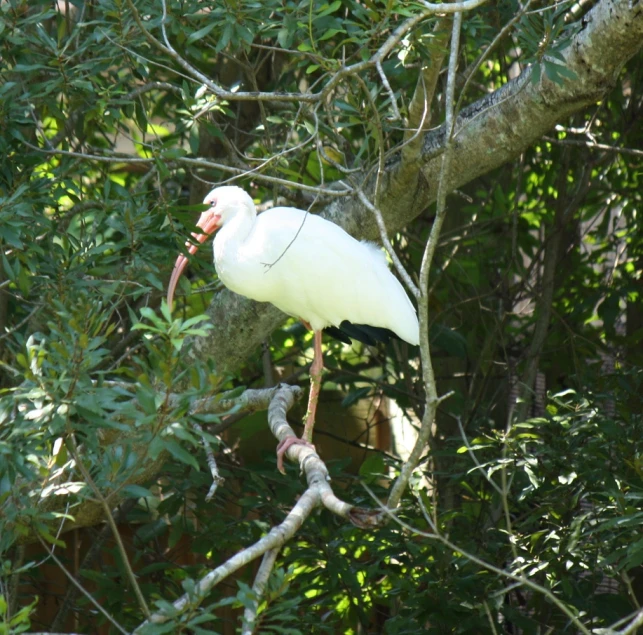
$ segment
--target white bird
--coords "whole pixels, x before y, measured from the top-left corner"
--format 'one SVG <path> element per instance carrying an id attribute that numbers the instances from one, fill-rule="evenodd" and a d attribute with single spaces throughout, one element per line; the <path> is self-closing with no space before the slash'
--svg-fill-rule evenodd
<path id="1" fill-rule="evenodd" d="M 357 241 L 336 224 L 296 208 L 276 207 L 257 215 L 253 199 L 242 189 L 235 186 L 223 186 L 213 190 L 203 199 L 208 209 L 202 213 L 197 224 L 202 233 L 192 233 L 197 244 L 185 243 L 191 255 L 210 235 L 220 229 L 214 240 L 214 262 L 219 279 L 232 291 L 259 302 L 270 302 L 285 313 L 300 319 L 314 331 L 314 358 L 311 367 L 311 387 L 303 439 L 288 437 L 277 447 L 278 467 L 283 472 L 283 455 L 292 443 L 310 444 L 321 383 L 322 360 L 321 339 L 322 329 L 329 328 L 337 337 L 342 329 L 356 339 L 368 340 L 389 331 L 413 345 L 419 344 L 419 327 L 416 312 L 401 284 L 390 272 L 384 253 L 372 243 Z M 176 261 L 168 288 L 167 301 L 171 310 L 176 285 L 189 259 L 181 254 Z"/>

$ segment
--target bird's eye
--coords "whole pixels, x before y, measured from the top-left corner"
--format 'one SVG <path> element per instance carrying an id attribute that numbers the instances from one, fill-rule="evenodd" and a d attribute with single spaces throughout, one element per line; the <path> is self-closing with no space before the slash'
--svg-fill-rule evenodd
<path id="1" fill-rule="evenodd" d="M 217 199 L 214 199 L 210 201 L 210 207 L 211 209 L 216 207 L 217 203 Z"/>

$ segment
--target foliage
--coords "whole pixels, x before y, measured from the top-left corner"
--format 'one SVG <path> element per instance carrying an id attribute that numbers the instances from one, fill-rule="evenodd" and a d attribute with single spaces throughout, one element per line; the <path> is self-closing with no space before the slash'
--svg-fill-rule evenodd
<path id="1" fill-rule="evenodd" d="M 439 51 L 434 16 L 407 33 L 381 64 L 389 89 L 374 64 L 355 74 L 337 75 L 340 68 L 366 61 L 420 5 L 396 1 L 226 2 L 10 1 L 0 4 L 0 540 L 0 631 L 14 634 L 43 624 L 35 601 L 47 578 L 44 551 L 21 551 L 16 542 L 34 534 L 69 566 L 73 560 L 57 530 L 64 517 L 80 519 L 89 504 L 123 504 L 119 524 L 146 602 L 173 618 L 144 632 L 225 632 L 255 600 L 250 567 L 241 571 L 232 588 L 215 589 L 202 604 L 174 616 L 171 602 L 194 589 L 201 576 L 281 522 L 303 488 L 291 466 L 285 479 L 276 472 L 272 449 L 253 456 L 249 434 L 265 427 L 265 412 L 242 419 L 238 439 L 219 436 L 220 416 L 187 413 L 195 399 L 265 382 L 260 351 L 231 378 L 189 351 L 212 326 L 201 315 L 219 289 L 207 256 L 194 263 L 179 311 L 170 315 L 162 299 L 173 257 L 180 252 L 209 186 L 237 176 L 258 202 L 284 198 L 301 208 L 320 204 L 331 181 L 353 182 L 398 151 L 405 135 L 395 109 L 406 115 L 419 72 Z M 255 633 L 425 633 L 575 632 L 560 604 L 593 628 L 605 627 L 635 611 L 641 600 L 642 524 L 641 317 L 641 155 L 604 148 L 642 148 L 643 70 L 639 55 L 604 101 L 566 122 L 508 167 L 478 179 L 452 198 L 431 278 L 429 335 L 440 390 L 455 392 L 441 407 L 429 457 L 417 472 L 397 522 L 366 533 L 324 512 L 314 515 L 281 554 L 260 604 Z M 339 390 L 345 408 L 392 399 L 409 427 L 417 423 L 425 406 L 418 351 L 393 343 L 385 351 L 327 342 L 325 388 Z M 532 81 L 574 82 L 562 56 L 580 23 L 565 21 L 569 3 L 524 15 L 491 52 L 462 97 L 466 104 L 500 87 L 521 67 L 532 63 Z M 105 611 L 129 632 L 145 620 L 120 551 L 105 532 L 100 556 L 75 574 Z M 383 452 L 370 454 L 361 470 L 339 454 L 325 457 L 341 498 L 367 507 L 384 498 L 401 457 Z M 458 63 L 467 73 L 501 27 L 519 13 L 518 2 L 485 6 L 465 20 Z M 291 320 L 270 337 L 270 356 L 278 377 L 306 384 L 311 336 Z M 417 273 L 433 216 L 430 209 L 393 239 L 407 270 Z M 519 392 L 534 333 L 543 318 L 547 327 L 537 366 L 547 391 Z M 219 98 L 188 73 L 165 44 L 163 30 L 180 57 L 230 92 L 274 93 L 274 99 Z M 210 503 L 203 500 L 212 482 L 202 444 L 212 445 L 227 483 Z M 74 601 L 79 633 L 109 622 L 83 597 Z M 488 567 L 484 563 L 550 590 L 560 605 Z M 280 99 L 279 93 L 321 94 L 324 100 Z M 530 401 L 523 417 L 513 417 L 516 395 Z M 20 596 L 12 614 L 6 589 Z M 552 281 L 545 276 L 548 261 L 556 266 Z M 165 50 L 141 32 L 142 23 Z M 442 121 L 439 99 L 432 123 Z"/>

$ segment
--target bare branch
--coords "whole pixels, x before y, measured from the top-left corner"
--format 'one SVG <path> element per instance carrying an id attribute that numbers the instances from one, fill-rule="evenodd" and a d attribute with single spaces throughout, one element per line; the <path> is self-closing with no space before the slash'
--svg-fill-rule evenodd
<path id="1" fill-rule="evenodd" d="M 393 508 L 398 506 L 412 474 L 420 460 L 430 439 L 438 405 L 449 395 L 438 397 L 431 357 L 428 333 L 429 327 L 428 285 L 430 268 L 439 239 L 441 229 L 446 213 L 446 197 L 449 190 L 449 178 L 452 154 L 452 139 L 455 131 L 454 110 L 454 100 L 455 82 L 462 14 L 457 12 L 453 18 L 446 99 L 446 128 L 448 132 L 437 194 L 436 214 L 429 238 L 423 256 L 420 274 L 420 294 L 418 299 L 420 326 L 420 344 L 423 380 L 426 396 L 426 404 L 417 440 L 407 460 L 402 466 L 398 478 L 392 487 L 387 506 Z"/>
<path id="2" fill-rule="evenodd" d="M 420 22 L 430 15 L 438 14 L 442 15 L 471 10 L 483 4 L 487 0 L 468 0 L 459 3 L 441 4 L 433 4 L 423 1 L 424 9 L 414 16 L 406 20 L 393 32 L 376 52 L 367 60 L 344 67 L 333 74 L 327 84 L 317 93 L 306 92 L 290 93 L 283 92 L 229 91 L 217 84 L 181 57 L 168 40 L 165 30 L 167 12 L 165 0 L 162 1 L 163 17 L 161 27 L 165 44 L 152 35 L 143 22 L 132 0 L 126 0 L 135 21 L 148 42 L 174 59 L 188 74 L 208 88 L 217 97 L 228 101 L 261 100 L 280 102 L 316 103 L 324 100 L 328 94 L 348 76 L 356 75 L 373 66 L 377 67 L 390 53 L 406 33 L 412 29 Z"/>
<path id="3" fill-rule="evenodd" d="M 629 624 L 619 631 L 611 630 L 613 629 L 596 629 L 595 632 L 599 635 L 632 635 L 637 633 L 639 627 L 643 625 L 643 610 L 639 610 L 636 615 Z"/>
<path id="4" fill-rule="evenodd" d="M 166 161 L 168 165 L 182 164 L 198 168 L 216 169 L 236 175 L 240 178 L 245 177 L 251 172 L 253 178 L 259 181 L 281 185 L 330 197 L 341 197 L 352 193 L 352 189 L 348 188 L 344 183 L 340 181 L 341 189 L 324 188 L 312 186 L 262 174 L 204 159 L 184 157 L 179 157 Z M 28 142 L 23 140 L 24 144 L 31 149 L 45 154 L 69 156 L 82 159 L 110 163 L 126 163 L 155 165 L 156 158 L 142 158 L 115 152 L 103 154 L 94 154 L 69 151 L 54 148 L 48 149 L 35 146 Z"/>
<path id="5" fill-rule="evenodd" d="M 322 505 L 334 513 L 362 527 L 377 524 L 382 517 L 381 513 L 357 508 L 337 498 L 330 487 L 327 468 L 312 447 L 296 445 L 287 449 L 286 456 L 292 460 L 298 460 L 306 476 L 308 487 L 281 524 L 272 528 L 269 533 L 252 545 L 244 549 L 202 578 L 198 583 L 192 596 L 185 595 L 173 603 L 174 609 L 179 612 L 196 607 L 214 586 L 246 564 L 272 550 L 278 550 L 289 541 L 316 507 Z M 279 440 L 295 435 L 286 420 L 286 415 L 300 391 L 299 387 L 281 385 L 274 388 L 261 390 L 255 393 L 271 393 L 272 397 L 268 411 L 268 421 L 271 431 Z M 138 632 L 146 623 L 165 623 L 171 618 L 158 611 L 133 632 Z"/>
<path id="6" fill-rule="evenodd" d="M 447 15 L 450 14 L 455 14 L 461 12 L 469 11 L 482 5 L 487 0 L 466 0 L 462 2 L 455 2 L 447 4 L 436 4 L 430 3 L 425 0 L 420 0 L 420 3 L 425 7 L 434 13 Z"/>
<path id="7" fill-rule="evenodd" d="M 206 458 L 212 477 L 212 484 L 205 498 L 206 502 L 210 502 L 215 495 L 219 485 L 223 484 L 225 479 L 220 476 L 215 457 L 209 442 L 205 435 L 201 426 L 197 422 L 193 421 L 191 425 L 195 429 L 202 439 L 203 447 L 206 454 Z"/>
<path id="8" fill-rule="evenodd" d="M 53 549 L 38 535 L 38 539 L 42 547 L 62 571 L 73 586 L 77 588 L 79 592 L 83 594 L 88 600 L 117 630 L 125 635 L 128 633 L 103 607 L 76 579 L 59 558 L 55 554 Z"/>
<path id="9" fill-rule="evenodd" d="M 194 592 L 190 595 L 184 595 L 173 603 L 174 610 L 180 613 L 190 608 L 196 608 L 212 589 L 223 580 L 245 565 L 271 550 L 278 549 L 290 540 L 319 503 L 319 493 L 313 488 L 308 488 L 302 495 L 282 523 L 272 528 L 269 533 L 252 545 L 239 552 L 224 563 L 207 574 L 195 585 Z M 167 622 L 170 617 L 158 611 L 132 632 L 137 633 L 148 624 L 161 624 Z"/>
<path id="10" fill-rule="evenodd" d="M 420 133 L 428 128 L 431 122 L 431 108 L 446 49 L 452 23 L 452 17 L 437 20 L 433 31 L 435 38 L 433 44 L 434 52 L 430 60 L 422 66 L 414 93 L 408 107 L 408 115 L 401 157 L 402 163 L 416 162 L 420 156 L 423 137 Z"/>
<path id="11" fill-rule="evenodd" d="M 620 154 L 643 157 L 643 150 L 640 150 L 632 148 L 623 148 L 604 144 L 593 141 L 586 141 L 570 139 L 558 139 L 547 136 L 543 137 L 543 139 L 550 143 L 558 145 L 565 145 L 585 147 L 591 150 L 592 149 L 601 150 Z"/>
<path id="12" fill-rule="evenodd" d="M 68 438 L 75 461 L 88 487 L 90 487 L 103 509 L 107 521 L 111 529 L 113 538 L 121 555 L 122 563 L 139 604 L 143 613 L 147 618 L 151 614 L 130 563 L 129 558 L 113 515 L 107 499 L 96 484 L 82 460 L 74 435 L 70 434 Z"/>
<path id="13" fill-rule="evenodd" d="M 503 491 L 495 482 L 480 463 L 476 455 L 469 442 L 462 424 L 461 418 L 457 417 L 456 419 L 461 436 L 470 458 L 485 479 L 496 491 L 501 496 L 505 495 Z"/>
<path id="14" fill-rule="evenodd" d="M 382 242 L 392 260 L 398 274 L 404 282 L 414 297 L 419 298 L 420 291 L 411 278 L 396 253 L 388 237 L 387 230 L 380 210 L 370 202 L 364 193 L 361 189 L 356 189 L 359 200 L 374 214 L 379 229 Z"/>
<path id="15" fill-rule="evenodd" d="M 153 81 L 155 82 L 149 82 L 140 86 L 119 98 L 125 101 L 130 101 L 140 95 L 153 90 L 162 90 L 172 92 L 181 93 L 180 87 L 167 82 Z"/>
<path id="16" fill-rule="evenodd" d="M 492 564 L 485 561 L 452 542 L 445 536 L 439 533 L 430 533 L 419 530 L 400 519 L 390 508 L 382 506 L 380 511 L 389 517 L 401 527 L 414 534 L 430 540 L 436 540 L 455 553 L 459 554 L 471 562 L 501 577 L 513 580 L 537 593 L 541 594 L 564 613 L 583 635 L 591 635 L 592 633 L 566 605 L 548 589 L 525 577 L 520 569 L 515 573 L 511 571 L 501 569 Z M 422 507 L 426 518 L 430 518 L 427 512 L 422 499 L 418 497 L 418 504 Z M 377 501 L 376 497 L 369 491 L 373 499 Z"/>
<path id="17" fill-rule="evenodd" d="M 395 121 L 401 119 L 401 116 L 397 105 L 397 101 L 395 95 L 385 74 L 383 68 L 381 64 L 381 60 L 376 61 L 376 67 L 382 81 L 382 83 L 389 96 L 393 110 L 393 120 Z"/>
<path id="18" fill-rule="evenodd" d="M 246 607 L 243 617 L 242 631 L 242 635 L 253 635 L 258 608 L 270 575 L 279 552 L 277 547 L 266 552 L 263 557 L 262 562 L 256 575 L 252 589 L 255 595 L 254 601 L 252 607 Z"/>

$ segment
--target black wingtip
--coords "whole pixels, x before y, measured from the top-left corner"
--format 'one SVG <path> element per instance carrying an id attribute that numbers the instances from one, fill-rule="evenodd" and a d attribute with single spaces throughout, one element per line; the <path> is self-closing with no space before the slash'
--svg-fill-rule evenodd
<path id="1" fill-rule="evenodd" d="M 368 345 L 375 346 L 378 342 L 382 342 L 386 344 L 392 339 L 401 339 L 390 329 L 362 324 L 354 324 L 346 320 L 338 327 L 330 326 L 323 330 L 333 337 L 345 343 L 350 344 L 353 339 L 364 343 Z"/>
<path id="2" fill-rule="evenodd" d="M 325 333 L 338 340 L 346 344 L 351 344 L 352 342 L 351 338 L 340 329 L 340 328 L 332 326 L 324 328 L 324 333 Z"/>

